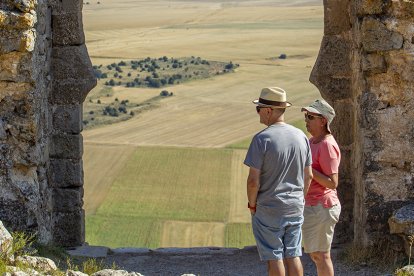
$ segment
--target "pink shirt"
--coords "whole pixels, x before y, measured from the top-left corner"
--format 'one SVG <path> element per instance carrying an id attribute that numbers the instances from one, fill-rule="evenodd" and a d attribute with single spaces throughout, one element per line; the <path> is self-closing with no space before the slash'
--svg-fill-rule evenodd
<path id="1" fill-rule="evenodd" d="M 310 139 L 310 144 L 312 155 L 312 168 L 328 176 L 332 174 L 338 173 L 341 156 L 339 147 L 333 136 L 329 134 L 325 139 L 318 143 L 314 144 L 313 142 L 313 138 Z M 320 203 L 322 204 L 324 208 L 329 208 L 340 203 L 338 198 L 336 189 L 330 189 L 323 186 L 313 179 L 312 181 L 305 199 L 305 206 L 314 206 Z"/>

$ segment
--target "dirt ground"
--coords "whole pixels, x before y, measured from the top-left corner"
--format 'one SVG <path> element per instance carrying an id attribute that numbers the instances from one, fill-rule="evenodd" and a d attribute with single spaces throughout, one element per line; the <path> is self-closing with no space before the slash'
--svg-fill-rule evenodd
<path id="1" fill-rule="evenodd" d="M 210 275 L 248 276 L 267 275 L 266 263 L 259 260 L 259 257 L 255 246 L 250 246 L 243 249 L 219 248 L 201 248 L 179 249 L 175 248 L 161 249 L 138 253 L 117 253 L 109 254 L 105 261 L 110 265 L 114 263 L 121 269 L 131 272 L 138 272 L 146 276 L 162 275 L 164 276 L 190 274 L 203 276 Z M 344 276 L 356 276 L 391 275 L 386 273 L 377 271 L 369 267 L 351 267 L 339 260 L 338 256 L 340 251 L 337 249 L 333 249 L 332 254 L 335 270 L 335 275 Z M 302 257 L 302 262 L 304 269 L 304 275 L 309 276 L 317 275 L 315 267 L 309 257 L 306 255 Z"/>

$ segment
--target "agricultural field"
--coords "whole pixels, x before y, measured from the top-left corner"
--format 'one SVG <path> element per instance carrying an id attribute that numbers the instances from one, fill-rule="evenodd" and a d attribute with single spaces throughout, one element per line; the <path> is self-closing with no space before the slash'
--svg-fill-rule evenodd
<path id="1" fill-rule="evenodd" d="M 322 0 L 240 0 L 236 1 L 212 0 L 203 1 L 177 0 L 103 0 L 99 3 L 91 2 L 83 7 L 83 20 L 87 46 L 93 64 L 101 68 L 124 61 L 128 67 L 138 64 L 129 62 L 167 56 L 171 67 L 175 59 L 180 60 L 184 69 L 185 60 L 191 64 L 189 57 L 198 57 L 209 62 L 225 65 L 230 62 L 241 65 L 228 74 L 213 74 L 207 78 L 192 78 L 154 88 L 146 78 L 154 72 L 134 72 L 144 79 L 135 80 L 124 69 L 121 84 L 108 85 L 116 70 L 111 69 L 110 78 L 102 79 L 87 97 L 84 106 L 84 120 L 88 121 L 83 132 L 85 181 L 86 241 L 93 245 L 150 247 L 177 247 L 210 246 L 242 247 L 254 243 L 250 226 L 250 216 L 246 206 L 245 184 L 247 169 L 242 163 L 248 146 L 254 134 L 264 128 L 259 122 L 252 100 L 257 98 L 262 87 L 277 86 L 286 89 L 288 99 L 293 105 L 286 113 L 286 121 L 303 129 L 303 116 L 299 108 L 320 97 L 319 91 L 308 80 L 317 56 L 323 33 L 323 11 Z M 113 109 L 117 110 L 119 116 L 107 116 Z M 161 96 L 163 89 L 174 96 Z M 95 116 L 106 110 L 107 115 Z"/>

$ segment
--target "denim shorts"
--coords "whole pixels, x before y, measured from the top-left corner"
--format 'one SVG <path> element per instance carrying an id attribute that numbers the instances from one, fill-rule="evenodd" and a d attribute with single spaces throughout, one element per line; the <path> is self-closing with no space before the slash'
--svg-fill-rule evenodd
<path id="1" fill-rule="evenodd" d="M 300 257 L 302 254 L 302 250 L 301 246 L 302 238 L 301 228 L 303 221 L 303 216 L 293 217 L 284 217 L 279 214 L 275 216 L 275 212 L 268 208 L 262 208 L 258 207 L 256 213 L 252 217 L 252 224 L 253 232 L 256 242 L 260 258 L 262 261 L 275 260 L 280 260 L 287 258 Z"/>
<path id="2" fill-rule="evenodd" d="M 329 208 L 325 208 L 320 204 L 314 206 L 305 206 L 304 214 L 303 235 L 303 240 L 304 250 L 306 253 L 321 252 L 329 252 L 330 250 L 334 234 L 334 228 L 339 219 L 341 208 L 340 204 L 335 205 Z"/>

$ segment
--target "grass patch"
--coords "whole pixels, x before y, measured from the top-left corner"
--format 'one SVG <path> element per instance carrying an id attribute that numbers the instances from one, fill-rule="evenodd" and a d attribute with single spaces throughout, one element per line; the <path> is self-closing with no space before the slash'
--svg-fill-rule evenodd
<path id="1" fill-rule="evenodd" d="M 249 245 L 255 245 L 255 241 L 252 230 L 252 227 L 250 223 L 230 223 L 232 224 L 227 224 L 225 232 L 225 246 L 227 247 L 231 247 L 242 248 Z"/>
<path id="2" fill-rule="evenodd" d="M 86 217 L 87 241 L 91 244 L 98 244 L 112 247 L 131 246 L 154 248 L 159 247 L 160 232 L 163 221 L 168 220 L 218 222 L 223 222 L 227 219 L 229 208 L 229 188 L 232 151 L 225 149 L 154 148 L 150 147 L 137 149 L 117 178 L 104 202 L 98 209 L 95 215 Z"/>
<path id="3" fill-rule="evenodd" d="M 112 248 L 123 247 L 135 247 L 156 248 L 160 248 L 160 237 L 162 228 L 162 224 L 158 220 L 150 218 L 146 218 L 123 216 L 106 216 L 101 214 L 99 215 L 86 216 L 86 240 L 91 244 L 108 246 Z"/>

